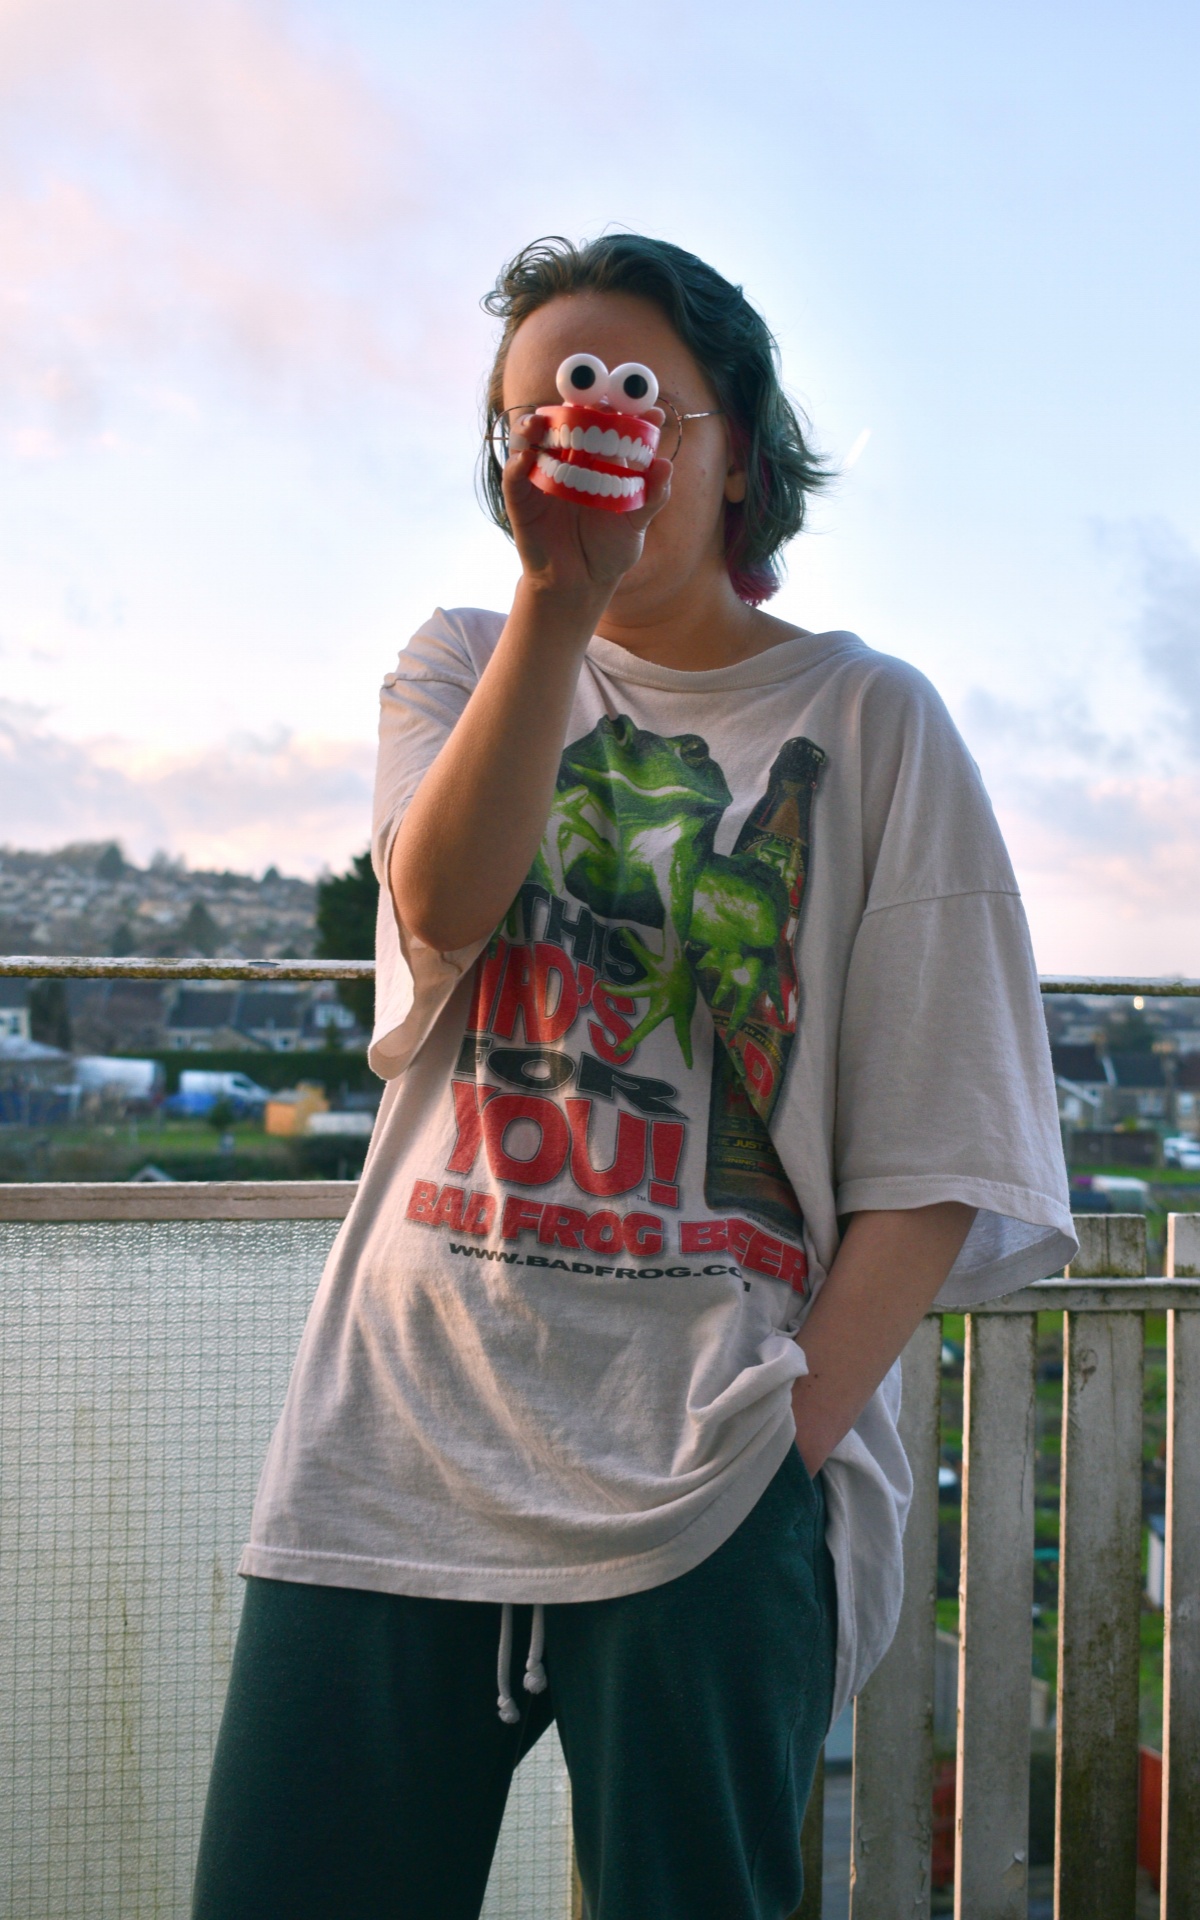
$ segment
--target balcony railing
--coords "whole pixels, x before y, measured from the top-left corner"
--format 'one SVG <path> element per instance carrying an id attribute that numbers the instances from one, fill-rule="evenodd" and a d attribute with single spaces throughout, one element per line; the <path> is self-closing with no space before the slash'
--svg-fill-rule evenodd
<path id="1" fill-rule="evenodd" d="M 184 1920 L 205 1783 L 236 1631 L 240 1587 L 234 1573 L 259 1469 L 313 1289 L 354 1187 L 344 1182 L 0 1186 L 0 1914 L 27 1920 Z M 1062 1311 L 1064 1332 L 1056 1736 L 1055 1912 L 1059 1920 L 1132 1920 L 1135 1903 L 1144 1323 L 1148 1314 L 1166 1315 L 1167 1377 L 1162 1873 L 1162 1920 L 1200 1920 L 1200 1215 L 1169 1216 L 1165 1278 L 1146 1278 L 1145 1224 L 1140 1216 L 1081 1216 L 1081 1252 L 1071 1271 L 966 1316 L 954 1910 L 961 1920 L 1024 1920 L 1028 1910 L 1029 1690 L 1033 1580 L 1036 1315 Z M 892 1920 L 931 1913 L 941 1320 L 931 1315 L 905 1352 L 902 1428 L 917 1487 L 905 1541 L 906 1595 L 896 1642 L 854 1707 L 852 1920 Z M 569 1860 L 569 1799 L 561 1756 L 551 1735 L 519 1772 L 488 1894 L 487 1920 L 564 1920 L 579 1913 Z M 79 962 L 0 959 L 0 973 L 299 978 L 370 977 L 370 963 Z M 1043 980 L 1050 991 L 1197 995 L 1200 981 Z M 809 1882 L 798 1920 L 821 1915 L 821 1778 L 803 1832 Z"/>
<path id="2" fill-rule="evenodd" d="M 0 1911 L 27 1920 L 129 1920 L 185 1914 L 199 1815 L 237 1621 L 236 1562 L 262 1457 L 321 1263 L 354 1190 L 349 1183 L 0 1186 L 0 1442 L 4 1466 L 0 1588 Z M 1129 1920 L 1135 1911 L 1143 1330 L 1147 1312 L 1167 1314 L 1168 1383 L 1162 1915 L 1200 1915 L 1200 1278 L 1200 1216 L 1171 1215 L 1167 1278 L 1147 1279 L 1141 1216 L 1082 1216 L 1082 1255 L 1067 1279 L 1046 1281 L 966 1317 L 955 1912 L 964 1920 L 1014 1920 L 1026 1916 L 1036 1314 L 1065 1312 L 1058 1686 L 1057 1914 L 1064 1920 Z M 941 1323 L 930 1316 L 905 1352 L 903 1430 L 917 1485 L 905 1541 L 906 1597 L 895 1645 L 855 1705 L 852 1920 L 930 1913 Z M 491 1920 L 567 1920 L 572 1911 L 565 1773 L 554 1741 L 542 1743 L 518 1778 L 486 1910 Z M 817 1920 L 822 1876 L 819 1785 L 804 1829 L 810 1886 L 800 1915 Z"/>

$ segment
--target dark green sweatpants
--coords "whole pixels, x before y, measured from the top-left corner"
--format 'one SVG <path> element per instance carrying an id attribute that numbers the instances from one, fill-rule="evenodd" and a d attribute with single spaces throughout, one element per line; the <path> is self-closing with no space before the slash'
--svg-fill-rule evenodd
<path id="1" fill-rule="evenodd" d="M 500 1606 L 250 1579 L 214 1765 L 197 1868 L 194 1920 L 477 1920 L 513 1769 L 555 1719 L 571 1776 L 576 1849 L 589 1920 L 784 1920 L 801 1900 L 800 1827 L 831 1709 L 837 1611 L 822 1497 L 794 1449 L 746 1521 L 725 1544 L 689 1573 L 651 1590 L 601 1601 L 546 1606 L 546 1692 L 532 1696 L 521 1688 L 532 1609 L 516 1608 L 512 1671 L 521 1722 L 506 1726 L 497 1715 L 496 1669 Z"/>

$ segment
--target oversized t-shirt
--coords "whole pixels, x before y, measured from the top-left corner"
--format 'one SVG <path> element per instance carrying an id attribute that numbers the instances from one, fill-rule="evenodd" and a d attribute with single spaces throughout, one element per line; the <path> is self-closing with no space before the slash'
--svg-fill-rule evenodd
<path id="1" fill-rule="evenodd" d="M 685 1573 L 718 1547 L 747 1515 L 795 1442 L 790 1387 L 805 1370 L 802 1320 L 838 1249 L 839 1216 L 958 1200 L 979 1213 L 938 1302 L 960 1310 L 1059 1269 L 1074 1249 L 1050 1061 L 1027 928 L 1013 873 L 978 773 L 939 698 L 921 674 L 843 632 L 796 636 L 740 664 L 692 673 L 650 664 L 598 637 L 586 650 L 541 849 L 505 920 L 486 941 L 446 955 L 423 946 L 397 919 L 386 882 L 389 849 L 406 807 L 469 699 L 504 624 L 498 613 L 439 610 L 404 651 L 384 685 L 373 852 L 381 884 L 373 1066 L 387 1084 L 362 1179 L 317 1291 L 260 1486 L 243 1573 L 460 1600 L 567 1602 L 640 1591 Z M 822 1469 L 839 1597 L 838 1706 L 860 1685 L 891 1640 L 901 1596 L 901 1539 L 912 1483 L 897 1433 L 898 1366 Z"/>

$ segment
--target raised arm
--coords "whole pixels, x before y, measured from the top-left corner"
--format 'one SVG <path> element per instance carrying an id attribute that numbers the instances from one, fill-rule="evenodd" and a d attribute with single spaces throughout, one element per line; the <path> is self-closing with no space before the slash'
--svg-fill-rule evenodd
<path id="1" fill-rule="evenodd" d="M 813 1475 L 853 1424 L 934 1301 L 966 1239 L 976 1210 L 955 1201 L 906 1210 L 861 1212 L 852 1217 L 831 1268 L 798 1337 L 810 1370 L 793 1385 L 793 1402 L 799 1451 Z"/>
<path id="2" fill-rule="evenodd" d="M 619 581 L 641 555 L 645 529 L 668 496 L 670 463 L 660 458 L 649 468 L 646 503 L 636 514 L 612 515 L 550 497 L 531 486 L 528 475 L 536 453 L 533 444 L 510 458 L 504 474 L 505 497 L 523 570 L 514 603 L 493 655 L 453 732 L 419 786 L 393 844 L 389 881 L 398 916 L 417 940 L 444 953 L 487 937 L 503 917 L 528 872 L 548 818 L 575 689 L 586 647 Z"/>

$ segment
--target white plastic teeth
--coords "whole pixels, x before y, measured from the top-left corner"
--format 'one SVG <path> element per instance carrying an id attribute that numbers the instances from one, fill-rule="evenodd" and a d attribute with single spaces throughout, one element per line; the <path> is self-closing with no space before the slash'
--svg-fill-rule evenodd
<path id="1" fill-rule="evenodd" d="M 619 475 L 558 461 L 544 451 L 539 451 L 537 461 L 539 469 L 560 484 L 581 492 L 599 496 L 633 498 L 644 494 L 645 482 L 641 475 Z"/>
<path id="2" fill-rule="evenodd" d="M 603 429 L 595 425 L 585 428 L 556 425 L 549 428 L 543 444 L 589 452 L 644 471 L 654 458 L 652 449 L 642 440 L 619 434 L 615 428 Z"/>

